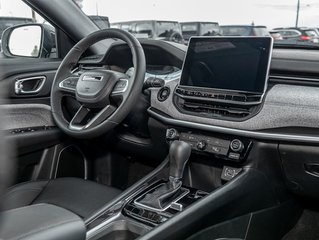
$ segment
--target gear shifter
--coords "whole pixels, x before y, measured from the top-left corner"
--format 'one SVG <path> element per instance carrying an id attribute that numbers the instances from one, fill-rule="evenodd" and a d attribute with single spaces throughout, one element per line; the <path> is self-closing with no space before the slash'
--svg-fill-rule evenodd
<path id="1" fill-rule="evenodd" d="M 138 203 L 144 206 L 159 210 L 161 210 L 166 206 L 173 203 L 169 201 L 178 195 L 182 184 L 182 180 L 184 169 L 189 158 L 191 153 L 191 147 L 188 143 L 181 141 L 175 141 L 170 145 L 169 156 L 169 160 L 170 164 L 169 167 L 169 177 L 168 182 L 160 185 L 156 188 L 146 194 L 143 198 L 138 201 Z"/>
<path id="2" fill-rule="evenodd" d="M 191 153 L 191 147 L 188 143 L 181 141 L 174 141 L 171 145 L 169 151 L 169 156 L 170 168 L 169 173 L 170 179 L 179 180 L 181 180 L 183 176 L 184 169 L 189 158 Z"/>

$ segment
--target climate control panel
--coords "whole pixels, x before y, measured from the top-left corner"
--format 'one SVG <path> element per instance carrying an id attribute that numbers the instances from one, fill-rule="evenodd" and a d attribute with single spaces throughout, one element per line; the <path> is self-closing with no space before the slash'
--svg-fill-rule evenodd
<path id="1" fill-rule="evenodd" d="M 249 139 L 238 138 L 230 136 L 210 136 L 191 132 L 183 131 L 179 131 L 173 128 L 167 130 L 166 136 L 167 140 L 171 141 L 174 140 L 178 140 L 187 142 L 191 146 L 193 151 L 200 152 L 207 154 L 213 154 L 220 158 L 232 161 L 239 162 L 245 159 L 248 152 L 252 143 Z"/>

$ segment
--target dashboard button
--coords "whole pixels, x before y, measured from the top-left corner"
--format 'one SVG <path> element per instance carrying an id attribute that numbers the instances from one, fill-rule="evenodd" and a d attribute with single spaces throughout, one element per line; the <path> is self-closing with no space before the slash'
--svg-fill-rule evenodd
<path id="1" fill-rule="evenodd" d="M 175 91 L 179 94 L 184 94 L 184 90 L 180 89 L 178 89 Z"/>
<path id="2" fill-rule="evenodd" d="M 158 93 L 157 97 L 160 102 L 162 102 L 168 99 L 168 98 L 170 94 L 170 88 L 166 87 L 164 87 L 160 89 Z"/>
<path id="3" fill-rule="evenodd" d="M 197 149 L 202 151 L 206 149 L 207 145 L 207 142 L 204 140 L 202 140 L 198 142 L 197 145 Z"/>
<path id="4" fill-rule="evenodd" d="M 237 153 L 238 153 L 242 152 L 244 148 L 244 144 L 242 143 L 243 142 L 237 139 L 235 139 L 231 142 L 230 146 L 231 150 Z"/>
<path id="5" fill-rule="evenodd" d="M 195 92 L 194 95 L 198 97 L 201 97 L 202 95 L 202 93 L 200 92 Z"/>
<path id="6" fill-rule="evenodd" d="M 217 146 L 208 146 L 210 147 L 206 150 L 209 152 L 220 155 L 227 156 L 228 150 L 229 149 Z"/>
<path id="7" fill-rule="evenodd" d="M 171 129 L 167 129 L 166 135 L 166 139 L 169 140 L 174 140 L 178 139 L 178 133 L 176 129 L 172 128 Z"/>
<path id="8" fill-rule="evenodd" d="M 240 158 L 240 154 L 238 153 L 229 153 L 228 158 L 234 160 L 239 160 Z"/>

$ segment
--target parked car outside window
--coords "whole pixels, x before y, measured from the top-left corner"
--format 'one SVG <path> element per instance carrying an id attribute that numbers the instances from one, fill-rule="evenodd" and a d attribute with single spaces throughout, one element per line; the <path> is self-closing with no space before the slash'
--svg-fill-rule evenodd
<path id="1" fill-rule="evenodd" d="M 221 34 L 225 36 L 269 36 L 269 33 L 266 26 L 262 26 L 246 25 L 224 25 L 220 27 L 221 29 Z"/>
<path id="2" fill-rule="evenodd" d="M 298 42 L 302 44 L 306 43 L 315 44 L 319 42 L 319 36 L 316 31 L 315 29 L 309 28 L 277 28 L 273 30 L 280 32 L 284 40 L 294 40 L 297 45 Z"/>
<path id="3" fill-rule="evenodd" d="M 213 36 L 220 35 L 220 28 L 218 23 L 216 22 L 182 22 L 181 24 L 183 37 L 185 41 L 189 41 L 190 37 L 195 36 Z"/>
<path id="4" fill-rule="evenodd" d="M 173 21 L 142 20 L 140 21 L 136 21 L 122 22 L 112 23 L 111 26 L 115 28 L 119 28 L 123 30 L 127 31 L 133 34 L 138 38 L 150 38 L 160 40 L 171 41 L 179 43 L 184 43 L 184 40 L 182 36 L 182 31 L 180 23 Z"/>

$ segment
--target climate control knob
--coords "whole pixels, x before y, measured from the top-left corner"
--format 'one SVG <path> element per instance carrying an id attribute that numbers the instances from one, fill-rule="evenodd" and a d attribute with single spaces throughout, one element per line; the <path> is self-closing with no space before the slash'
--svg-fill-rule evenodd
<path id="1" fill-rule="evenodd" d="M 197 142 L 197 149 L 202 151 L 206 149 L 207 145 L 207 142 L 205 140 L 201 140 Z"/>
<path id="2" fill-rule="evenodd" d="M 237 152 L 239 153 L 243 151 L 244 149 L 244 144 L 242 143 L 243 142 L 237 139 L 235 139 L 230 143 L 230 147 L 233 152 Z"/>

